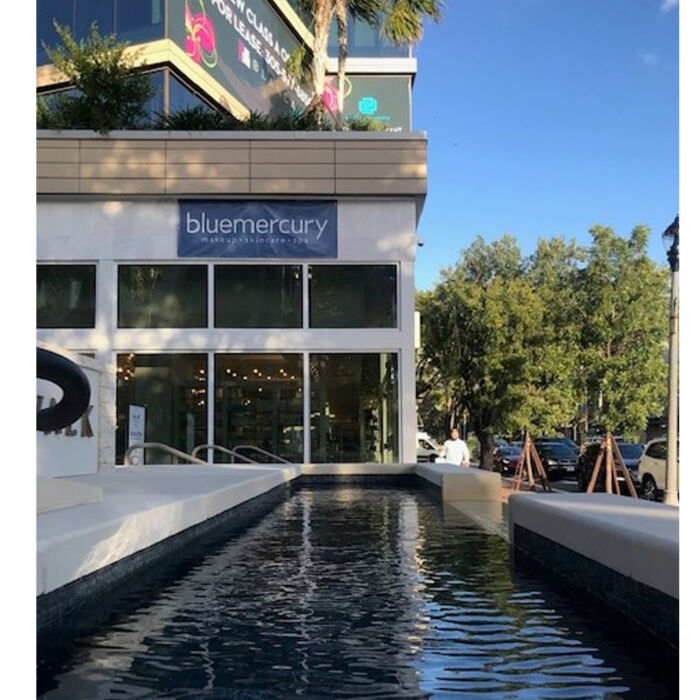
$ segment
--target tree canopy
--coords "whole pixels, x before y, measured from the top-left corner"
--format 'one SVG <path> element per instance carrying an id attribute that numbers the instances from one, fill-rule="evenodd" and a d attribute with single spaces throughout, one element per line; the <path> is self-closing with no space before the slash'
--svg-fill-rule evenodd
<path id="1" fill-rule="evenodd" d="M 418 387 L 428 394 L 435 389 L 440 398 L 422 402 L 433 407 L 438 403 L 451 412 L 450 421 L 456 423 L 464 415 L 480 440 L 482 467 L 491 468 L 494 435 L 514 433 L 525 427 L 541 435 L 577 425 L 581 407 L 594 400 L 596 421 L 613 431 L 641 431 L 649 417 L 660 410 L 665 382 L 663 351 L 666 326 L 667 277 L 664 270 L 646 256 L 647 229 L 637 226 L 629 239 L 616 236 L 612 229 L 596 226 L 590 231 L 594 242 L 586 249 L 560 238 L 539 241 L 535 254 L 524 258 L 514 238 L 507 236 L 488 245 L 481 237 L 462 253 L 456 265 L 443 271 L 439 282 L 430 291 L 417 294 L 417 305 L 422 315 L 423 344 Z"/>
<path id="2" fill-rule="evenodd" d="M 38 98 L 38 125 L 47 128 L 88 128 L 104 133 L 120 128 L 136 128 L 142 125 L 147 116 L 146 103 L 155 92 L 148 76 L 135 70 L 138 66 L 138 55 L 126 53 L 128 43 L 118 41 L 114 35 L 100 36 L 96 22 L 92 24 L 87 38 L 78 42 L 72 35 L 70 28 L 54 23 L 63 44 L 54 48 L 44 47 L 50 59 L 75 88 L 75 94 L 61 94 Z"/>

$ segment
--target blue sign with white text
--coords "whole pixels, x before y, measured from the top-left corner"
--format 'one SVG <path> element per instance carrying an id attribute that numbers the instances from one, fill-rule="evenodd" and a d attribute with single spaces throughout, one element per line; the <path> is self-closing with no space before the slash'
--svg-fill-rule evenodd
<path id="1" fill-rule="evenodd" d="M 337 258 L 337 202 L 319 201 L 255 201 L 179 200 L 178 257 L 235 258 Z"/>

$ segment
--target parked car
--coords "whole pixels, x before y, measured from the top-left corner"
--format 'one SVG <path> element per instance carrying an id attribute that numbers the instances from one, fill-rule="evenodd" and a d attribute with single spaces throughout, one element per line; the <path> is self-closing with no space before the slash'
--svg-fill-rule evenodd
<path id="1" fill-rule="evenodd" d="M 560 441 L 553 441 L 535 440 L 535 446 L 545 468 L 547 475 L 550 480 L 556 480 L 568 476 L 574 477 L 577 473 L 577 452 L 565 443 Z"/>
<path id="2" fill-rule="evenodd" d="M 587 445 L 582 452 L 578 460 L 577 478 L 580 491 L 586 491 L 589 484 L 598 454 L 600 450 L 600 441 Z M 618 445 L 623 461 L 629 472 L 636 489 L 638 490 L 639 484 L 638 467 L 644 448 L 642 444 L 618 441 Z M 605 465 L 602 463 L 594 491 L 605 491 Z M 626 486 L 622 488 L 625 479 L 620 474 L 617 481 L 621 483 L 621 493 L 626 493 Z"/>
<path id="3" fill-rule="evenodd" d="M 417 462 L 436 462 L 440 456 L 440 448 L 431 436 L 425 432 L 419 431 L 416 435 L 416 440 Z"/>
<path id="4" fill-rule="evenodd" d="M 660 500 L 665 490 L 666 480 L 667 438 L 658 438 L 647 443 L 640 459 L 638 468 L 639 492 L 640 497 L 650 500 Z"/>
<path id="5" fill-rule="evenodd" d="M 514 473 L 523 447 L 515 445 L 507 445 L 497 448 L 495 456 L 495 464 L 496 470 L 503 474 Z"/>
<path id="6" fill-rule="evenodd" d="M 536 447 L 538 443 L 562 443 L 566 445 L 573 450 L 578 454 L 580 450 L 579 445 L 574 441 L 569 438 L 564 437 L 560 436 L 553 436 L 549 437 L 543 437 L 535 438 L 534 441 Z"/>

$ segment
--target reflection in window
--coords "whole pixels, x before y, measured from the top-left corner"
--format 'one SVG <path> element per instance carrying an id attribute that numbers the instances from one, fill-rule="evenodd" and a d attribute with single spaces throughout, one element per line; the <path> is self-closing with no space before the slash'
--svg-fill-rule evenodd
<path id="1" fill-rule="evenodd" d="M 163 0 L 116 0 L 116 31 L 119 39 L 128 40 L 133 43 L 137 43 L 164 37 Z"/>
<path id="2" fill-rule="evenodd" d="M 95 265 L 45 265 L 37 265 L 37 328 L 92 328 L 95 324 Z"/>
<path id="3" fill-rule="evenodd" d="M 397 324 L 397 267 L 392 265 L 315 265 L 309 267 L 310 325 L 316 328 L 395 328 Z"/>
<path id="4" fill-rule="evenodd" d="M 302 324 L 302 303 L 301 266 L 263 265 L 222 265 L 215 268 L 215 323 L 216 327 L 231 328 L 299 328 Z"/>
<path id="5" fill-rule="evenodd" d="M 118 328 L 203 328 L 207 326 L 207 267 L 202 265 L 123 265 L 119 267 L 118 296 Z"/>
<path id="6" fill-rule="evenodd" d="M 215 443 L 230 449 L 240 445 L 255 445 L 289 461 L 300 462 L 303 458 L 302 356 L 297 354 L 220 354 L 216 356 Z M 229 461 L 228 457 L 219 452 L 214 458 L 220 461 Z"/>
<path id="7" fill-rule="evenodd" d="M 103 36 L 114 33 L 114 0 L 76 0 L 75 7 L 75 17 L 74 36 L 77 40 L 86 39 L 89 34 L 90 28 L 93 22 L 97 24 L 98 31 Z"/>
<path id="8" fill-rule="evenodd" d="M 207 413 L 207 358 L 206 354 L 118 354 L 117 359 L 117 412 L 116 463 L 122 464 L 127 446 L 129 405 L 145 406 L 146 421 L 145 442 L 160 442 L 185 452 L 189 453 L 198 445 L 206 443 L 207 427 L 206 417 Z M 149 450 L 145 456 L 145 464 L 170 463 L 179 461 L 163 451 Z"/>
<path id="9" fill-rule="evenodd" d="M 311 387 L 311 461 L 321 463 L 364 462 L 386 463 L 398 461 L 398 379 L 397 354 L 311 354 L 310 359 Z"/>
<path id="10" fill-rule="evenodd" d="M 135 43 L 140 43 L 161 38 L 166 34 L 163 16 L 164 0 L 37 0 L 37 65 L 49 63 L 42 41 L 51 47 L 61 43 L 53 24 L 54 20 L 64 26 L 68 26 L 77 39 L 87 37 L 91 23 L 95 21 L 102 36 L 116 32 L 118 39 Z"/>
<path id="11" fill-rule="evenodd" d="M 197 107 L 208 107 L 214 109 L 211 105 L 185 85 L 171 73 L 168 74 L 169 86 L 169 110 L 171 114 L 186 109 Z"/>
<path id="12" fill-rule="evenodd" d="M 37 66 L 50 62 L 44 49 L 44 44 L 51 48 L 59 44 L 60 40 L 54 26 L 54 19 L 59 25 L 74 27 L 74 0 L 37 0 Z"/>

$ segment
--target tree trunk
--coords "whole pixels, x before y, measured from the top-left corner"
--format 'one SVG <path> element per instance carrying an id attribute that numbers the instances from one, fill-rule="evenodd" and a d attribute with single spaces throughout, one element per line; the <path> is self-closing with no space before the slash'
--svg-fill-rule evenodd
<path id="1" fill-rule="evenodd" d="M 311 74 L 314 93 L 310 102 L 306 109 L 306 113 L 315 113 L 317 117 L 317 122 L 320 127 L 324 109 L 323 96 L 325 89 L 326 72 L 328 55 L 328 44 L 333 13 L 333 0 L 319 0 L 314 18 L 314 30 L 313 53 L 311 65 Z"/>
<path id="2" fill-rule="evenodd" d="M 348 53 L 348 36 L 347 13 L 347 0 L 338 0 L 337 7 L 337 20 L 339 45 L 338 62 L 338 103 L 337 124 L 339 128 L 342 124 L 344 111 L 346 64 Z"/>
<path id="3" fill-rule="evenodd" d="M 479 467 L 484 470 L 493 471 L 494 465 L 494 458 L 493 454 L 495 445 L 494 435 L 490 432 L 478 432 L 478 437 L 480 444 L 480 462 Z"/>

